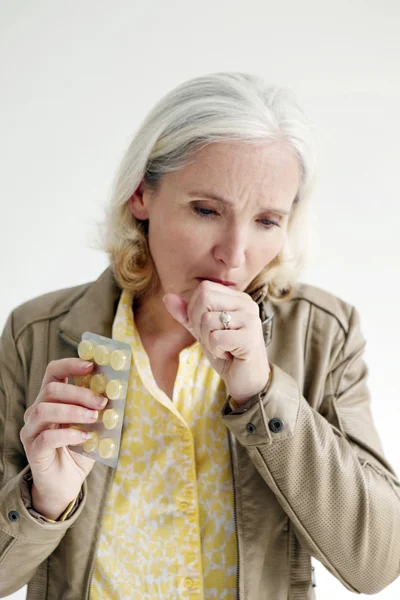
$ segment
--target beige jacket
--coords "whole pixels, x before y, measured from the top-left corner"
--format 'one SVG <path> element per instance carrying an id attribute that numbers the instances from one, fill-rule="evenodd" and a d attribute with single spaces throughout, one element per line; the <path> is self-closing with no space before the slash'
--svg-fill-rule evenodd
<path id="1" fill-rule="evenodd" d="M 310 557 L 318 558 L 349 590 L 370 594 L 380 591 L 398 576 L 400 561 L 400 484 L 386 460 L 371 417 L 366 369 L 362 356 L 365 343 L 360 332 L 357 313 L 352 307 L 332 295 L 309 285 L 299 285 L 295 298 L 281 305 L 262 305 L 268 314 L 274 310 L 273 331 L 267 323 L 265 335 L 273 338 L 267 350 L 273 370 L 272 383 L 266 396 L 246 412 L 234 415 L 226 402 L 221 417 L 226 425 L 231 445 L 238 547 L 238 599 L 243 600 L 311 600 L 314 596 Z M 51 524 L 34 518 L 28 510 L 30 503 L 28 482 L 29 469 L 19 436 L 25 410 L 37 397 L 47 364 L 52 360 L 75 355 L 82 331 L 88 330 L 109 337 L 120 292 L 109 269 L 96 282 L 42 296 L 16 309 L 8 320 L 1 340 L 0 359 L 0 596 L 10 594 L 28 582 L 28 600 L 87 600 L 90 592 L 90 583 L 105 500 L 113 480 L 113 469 L 97 462 L 83 487 L 83 498 L 77 511 L 66 522 Z"/>

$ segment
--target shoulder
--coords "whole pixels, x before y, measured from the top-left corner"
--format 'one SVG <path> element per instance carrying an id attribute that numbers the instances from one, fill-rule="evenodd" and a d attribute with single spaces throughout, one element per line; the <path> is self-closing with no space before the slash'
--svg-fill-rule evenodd
<path id="1" fill-rule="evenodd" d="M 29 327 L 35 323 L 43 321 L 47 321 L 59 318 L 70 311 L 71 307 L 84 295 L 93 282 L 87 283 L 50 292 L 31 299 L 16 307 L 12 314 L 15 340 Z"/>
<path id="2" fill-rule="evenodd" d="M 330 322 L 342 330 L 347 335 L 354 310 L 354 306 L 340 297 L 319 287 L 305 283 L 299 282 L 293 291 L 291 298 L 285 303 L 278 305 L 282 307 L 287 304 L 287 310 L 294 313 L 307 313 L 312 321 L 321 321 Z"/>
<path id="3" fill-rule="evenodd" d="M 95 281 L 51 292 L 32 299 L 18 306 L 10 315 L 8 325 L 15 340 L 25 331 L 39 330 L 48 323 L 53 329 L 67 325 L 70 329 L 69 333 L 76 336 L 81 335 L 80 327 L 98 327 L 108 329 L 111 325 L 115 310 L 121 291 L 114 277 L 112 270 L 109 266 Z"/>

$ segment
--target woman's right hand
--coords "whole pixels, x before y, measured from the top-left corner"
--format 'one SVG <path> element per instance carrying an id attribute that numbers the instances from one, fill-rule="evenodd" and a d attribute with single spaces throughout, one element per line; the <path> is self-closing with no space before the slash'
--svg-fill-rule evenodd
<path id="1" fill-rule="evenodd" d="M 77 358 L 68 358 L 49 362 L 37 400 L 26 411 L 24 417 L 25 424 L 21 430 L 20 435 L 32 473 L 32 505 L 35 510 L 47 518 L 55 520 L 59 517 L 71 501 L 79 494 L 82 484 L 94 465 L 94 460 L 71 451 L 67 446 L 81 444 L 86 438 L 82 431 L 69 427 L 68 424 L 80 424 L 84 430 L 84 424 L 95 423 L 99 412 L 107 402 L 106 398 L 97 396 L 91 389 L 68 384 L 68 377 L 87 375 L 93 370 L 93 364 Z"/>

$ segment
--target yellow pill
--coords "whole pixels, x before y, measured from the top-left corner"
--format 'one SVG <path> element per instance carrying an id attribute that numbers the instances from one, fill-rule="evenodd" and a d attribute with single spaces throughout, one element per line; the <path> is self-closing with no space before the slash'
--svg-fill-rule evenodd
<path id="1" fill-rule="evenodd" d="M 98 437 L 96 433 L 92 432 L 87 432 L 91 434 L 91 437 L 86 440 L 82 445 L 83 449 L 87 452 L 92 452 L 97 448 L 98 444 Z"/>
<path id="2" fill-rule="evenodd" d="M 126 384 L 119 380 L 110 380 L 107 385 L 106 392 L 107 397 L 112 400 L 118 400 L 123 397 L 126 390 Z"/>
<path id="3" fill-rule="evenodd" d="M 102 458 L 110 458 L 116 455 L 117 447 L 115 442 L 110 438 L 104 438 L 100 441 L 98 450 L 99 454 Z"/>
<path id="4" fill-rule="evenodd" d="M 126 370 L 129 365 L 129 357 L 126 351 L 120 350 L 116 350 L 112 352 L 110 359 L 110 364 L 113 369 L 119 371 Z"/>
<path id="5" fill-rule="evenodd" d="M 110 355 L 110 349 L 107 347 L 103 345 L 98 345 L 94 350 L 94 354 L 93 354 L 95 362 L 100 365 L 103 366 L 107 365 L 109 363 Z"/>
<path id="6" fill-rule="evenodd" d="M 119 423 L 120 416 L 118 412 L 113 409 L 109 409 L 104 411 L 103 420 L 104 426 L 108 429 L 113 429 L 117 427 Z"/>
<path id="7" fill-rule="evenodd" d="M 105 391 L 107 386 L 107 381 L 106 376 L 101 373 L 97 373 L 99 374 L 94 375 L 91 380 L 90 385 L 91 390 L 98 394 L 104 394 Z"/>
<path id="8" fill-rule="evenodd" d="M 86 360 L 90 360 L 93 358 L 94 348 L 94 343 L 89 340 L 83 340 L 79 343 L 78 348 L 78 354 L 81 359 Z"/>
<path id="9" fill-rule="evenodd" d="M 87 374 L 89 375 L 79 376 L 75 376 L 74 378 L 74 382 L 76 386 L 78 386 L 88 388 L 90 387 L 91 375 L 92 374 Z"/>

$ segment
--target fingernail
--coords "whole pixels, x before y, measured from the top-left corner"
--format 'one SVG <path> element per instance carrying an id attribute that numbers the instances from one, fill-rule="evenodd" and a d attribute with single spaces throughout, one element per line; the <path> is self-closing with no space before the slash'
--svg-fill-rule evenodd
<path id="1" fill-rule="evenodd" d="M 96 402 L 96 405 L 100 407 L 100 408 L 104 408 L 108 401 L 108 399 L 103 397 L 97 397 L 95 398 Z"/>
<path id="2" fill-rule="evenodd" d="M 83 368 L 87 369 L 88 368 L 92 366 L 94 365 L 92 364 L 94 363 L 85 361 L 83 364 Z"/>
<path id="3" fill-rule="evenodd" d="M 166 295 L 167 294 L 165 294 L 162 299 L 163 303 L 165 301 Z"/>

